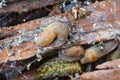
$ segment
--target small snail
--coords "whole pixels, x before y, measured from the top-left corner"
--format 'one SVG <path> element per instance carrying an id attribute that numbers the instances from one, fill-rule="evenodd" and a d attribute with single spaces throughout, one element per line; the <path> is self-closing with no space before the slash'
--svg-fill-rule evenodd
<path id="1" fill-rule="evenodd" d="M 36 42 L 39 46 L 44 47 L 50 45 L 54 40 L 53 47 L 59 47 L 63 45 L 66 41 L 68 36 L 68 29 L 66 24 L 59 22 L 55 22 L 53 23 L 52 23 L 46 27 L 43 31 L 44 32 L 41 32 L 38 36 L 38 38 Z"/>

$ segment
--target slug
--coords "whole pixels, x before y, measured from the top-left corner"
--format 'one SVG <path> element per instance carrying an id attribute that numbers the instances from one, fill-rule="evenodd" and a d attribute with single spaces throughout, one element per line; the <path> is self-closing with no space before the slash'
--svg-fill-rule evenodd
<path id="1" fill-rule="evenodd" d="M 111 54 L 107 56 L 107 60 L 114 60 L 120 58 L 120 43 L 117 48 L 113 51 L 110 53 Z"/>
<path id="2" fill-rule="evenodd" d="M 66 41 L 68 37 L 68 29 L 66 24 L 59 22 L 56 22 L 49 24 L 38 36 L 36 43 L 40 46 L 43 47 L 48 46 L 53 42 L 54 42 L 53 45 L 53 47 L 59 47 L 63 45 Z"/>
<path id="3" fill-rule="evenodd" d="M 101 57 L 107 54 L 116 48 L 118 44 L 118 42 L 114 40 L 110 40 L 112 41 L 105 42 L 101 45 L 97 44 L 97 45 L 92 46 L 89 48 L 85 50 L 85 54 L 83 58 L 80 60 L 82 64 L 84 64 L 94 62 L 96 61 Z"/>
<path id="4" fill-rule="evenodd" d="M 74 61 L 80 60 L 80 58 L 84 56 L 84 48 L 81 46 L 72 46 L 72 47 L 65 49 L 61 50 L 59 53 L 59 57 L 64 60 L 67 61 L 71 62 Z"/>

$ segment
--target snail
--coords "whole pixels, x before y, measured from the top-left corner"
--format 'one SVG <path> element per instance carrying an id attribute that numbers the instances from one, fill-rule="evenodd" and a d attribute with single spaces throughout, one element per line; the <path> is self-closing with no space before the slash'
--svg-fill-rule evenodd
<path id="1" fill-rule="evenodd" d="M 97 61 L 99 58 L 107 54 L 112 51 L 117 47 L 118 43 L 117 41 L 113 40 L 106 42 L 102 44 L 98 44 L 90 47 L 87 49 L 86 49 L 84 57 L 80 60 L 82 64 L 84 64 Z"/>
<path id="2" fill-rule="evenodd" d="M 72 46 L 72 47 L 65 49 L 61 50 L 59 53 L 59 57 L 64 60 L 66 61 L 73 62 L 71 61 L 76 61 L 80 60 L 80 58 L 84 56 L 84 48 L 81 46 Z"/>
<path id="3" fill-rule="evenodd" d="M 49 45 L 53 42 L 54 42 L 53 45 L 53 47 L 59 47 L 63 45 L 66 41 L 68 37 L 68 29 L 66 24 L 59 22 L 55 22 L 50 24 L 39 34 L 36 42 L 39 46 L 44 47 Z"/>

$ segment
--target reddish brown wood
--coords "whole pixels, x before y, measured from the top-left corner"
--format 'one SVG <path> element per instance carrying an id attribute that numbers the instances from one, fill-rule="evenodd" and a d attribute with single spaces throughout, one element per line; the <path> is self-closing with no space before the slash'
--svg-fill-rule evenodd
<path id="1" fill-rule="evenodd" d="M 108 70 L 100 70 L 86 73 L 84 73 L 79 77 L 82 77 L 77 80 L 84 80 L 84 79 L 87 80 L 107 80 L 105 79 L 110 80 L 119 80 L 120 78 L 119 74 L 120 76 L 120 69 L 112 69 Z M 81 78 L 82 78 L 83 79 L 81 79 Z"/>
<path id="2" fill-rule="evenodd" d="M 65 1 L 63 0 L 23 0 L 18 2 L 17 2 L 13 4 L 6 6 L 0 9 L 0 14 L 3 13 L 17 12 L 18 13 L 32 11 L 30 10 L 41 8 L 46 6 L 51 5 Z"/>
<path id="3" fill-rule="evenodd" d="M 120 1 L 118 0 L 111 0 L 108 2 L 109 1 L 98 2 L 94 4 L 87 7 L 85 7 L 91 11 L 90 15 L 89 15 L 84 18 L 79 18 L 79 19 L 75 21 L 78 28 L 76 32 L 73 36 L 73 39 L 71 36 L 71 40 L 74 40 L 75 38 L 75 42 L 72 43 L 74 44 L 78 44 L 82 45 L 84 44 L 88 44 L 92 42 L 96 42 L 105 40 L 114 39 L 120 35 L 120 7 Z M 31 45 L 33 50 L 37 45 L 34 43 L 35 41 L 33 40 L 35 37 L 36 30 L 38 30 L 38 32 L 37 33 L 41 31 L 42 30 L 37 28 L 42 28 L 47 26 L 49 24 L 56 21 L 66 22 L 69 26 L 70 29 L 74 27 L 69 24 L 70 23 L 72 23 L 71 20 L 73 17 L 71 13 L 66 13 L 62 15 L 57 15 L 52 17 L 48 17 L 34 20 L 21 24 L 19 24 L 15 26 L 13 26 L 9 29 L 5 28 L 6 29 L 1 29 L 0 32 L 3 32 L 1 33 L 5 35 L 0 38 L 4 37 L 6 39 L 0 40 L 0 46 L 2 43 L 2 45 L 12 40 L 14 41 L 17 37 L 22 35 L 21 31 L 23 31 L 30 34 L 29 35 L 28 41 L 27 39 L 26 43 L 27 41 L 27 46 Z M 30 56 L 32 53 L 32 57 L 35 53 L 33 52 L 36 52 L 36 48 L 34 51 L 25 56 Z M 1 49 L 2 54 L 0 54 L 1 55 L 6 55 L 6 53 L 3 47 L 2 51 Z M 5 62 L 6 56 L 2 58 L 0 58 L 1 59 L 3 59 L 2 62 Z M 22 46 L 24 41 L 17 45 L 18 46 Z M 12 60 L 20 60 L 19 58 L 13 57 L 16 59 L 9 59 Z M 12 50 L 16 50 L 16 47 L 12 47 Z M 13 31 L 17 33 L 15 34 L 10 32 Z M 10 36 L 6 36 L 10 33 L 12 34 Z M 20 59 L 26 59 L 26 57 L 24 57 Z M 30 42 L 33 41 L 34 44 L 30 44 L 32 43 Z M 23 50 L 25 47 L 26 46 L 23 46 Z M 50 48 L 50 50 L 53 49 L 55 48 Z M 24 53 L 27 53 L 27 50 L 25 50 L 26 52 Z M 51 45 L 48 47 L 52 47 Z M 29 38 L 33 38 L 31 39 L 29 39 Z M 35 0 L 34 2 L 36 3 Z M 63 47 L 58 47 L 61 48 Z M 70 32 L 72 32 L 71 30 Z M 9 47 L 11 47 L 10 45 Z M 20 11 L 21 13 L 21 10 Z M 68 41 L 69 43 L 69 40 Z M 19 52 L 19 49 L 18 50 Z"/>
<path id="4" fill-rule="evenodd" d="M 98 69 L 102 69 L 115 68 L 120 68 L 120 59 L 115 59 L 117 60 L 108 61 L 104 63 L 97 66 L 95 67 Z"/>

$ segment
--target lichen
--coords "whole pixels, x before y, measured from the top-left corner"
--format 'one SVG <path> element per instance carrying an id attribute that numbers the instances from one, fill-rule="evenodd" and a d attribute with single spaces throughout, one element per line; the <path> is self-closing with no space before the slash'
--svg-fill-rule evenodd
<path id="1" fill-rule="evenodd" d="M 17 46 L 23 42 L 26 41 L 34 42 L 36 37 L 37 34 L 38 36 L 37 30 L 31 31 L 33 30 L 28 31 L 23 30 L 19 31 L 20 35 L 16 36 L 14 37 L 16 38 L 8 41 L 5 41 L 2 43 L 0 45 L 1 48 L 10 48 L 12 46 Z"/>

